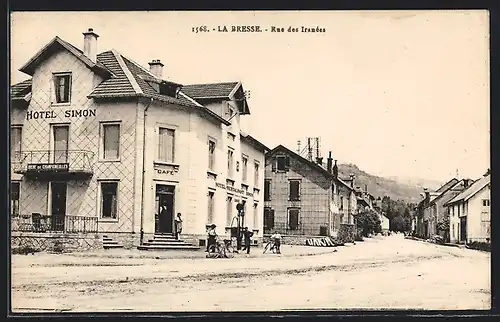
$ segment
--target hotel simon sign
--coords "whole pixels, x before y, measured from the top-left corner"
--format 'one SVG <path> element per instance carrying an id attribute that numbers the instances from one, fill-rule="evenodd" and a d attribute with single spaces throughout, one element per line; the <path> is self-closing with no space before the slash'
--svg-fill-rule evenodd
<path id="1" fill-rule="evenodd" d="M 63 111 L 64 117 L 69 118 L 79 118 L 96 117 L 96 109 L 71 109 Z M 26 111 L 26 120 L 37 119 L 52 119 L 57 118 L 57 113 L 53 110 L 49 110 L 45 111 Z"/>

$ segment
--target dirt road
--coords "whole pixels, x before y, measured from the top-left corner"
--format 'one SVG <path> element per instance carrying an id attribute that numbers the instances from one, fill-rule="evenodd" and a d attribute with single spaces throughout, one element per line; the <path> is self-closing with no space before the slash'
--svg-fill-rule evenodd
<path id="1" fill-rule="evenodd" d="M 249 258 L 243 255 L 233 259 L 219 260 L 200 258 L 158 258 L 80 257 L 73 255 L 56 255 L 44 254 L 12 256 L 12 306 L 14 312 L 62 310 L 75 312 L 88 311 L 98 312 L 111 311 L 238 311 L 304 309 L 326 308 L 333 309 L 365 308 L 374 309 L 382 308 L 401 309 L 405 308 L 426 309 L 490 309 L 490 254 L 477 251 L 436 245 L 405 239 L 399 235 L 385 238 L 375 238 L 344 247 L 331 248 L 313 256 L 254 256 Z M 287 245 L 282 252 L 287 253 Z"/>

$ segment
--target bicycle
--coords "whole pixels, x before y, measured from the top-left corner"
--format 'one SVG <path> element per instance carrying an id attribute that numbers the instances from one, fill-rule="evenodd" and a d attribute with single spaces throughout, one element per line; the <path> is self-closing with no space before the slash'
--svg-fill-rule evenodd
<path id="1" fill-rule="evenodd" d="M 265 246 L 263 251 L 263 255 L 268 250 L 272 251 L 275 255 L 276 253 L 276 248 L 275 241 L 272 239 L 270 239 Z"/>
<path id="2" fill-rule="evenodd" d="M 231 241 L 227 240 L 223 240 L 219 238 L 217 238 L 216 243 L 215 245 L 211 245 L 208 250 L 207 256 L 205 257 L 210 258 L 233 258 L 234 256 L 234 248 L 231 244 Z"/>

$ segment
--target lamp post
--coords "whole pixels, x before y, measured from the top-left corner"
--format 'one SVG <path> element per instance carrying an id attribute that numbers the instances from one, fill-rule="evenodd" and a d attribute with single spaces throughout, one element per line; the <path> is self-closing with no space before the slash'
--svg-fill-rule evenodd
<path id="1" fill-rule="evenodd" d="M 236 207 L 238 211 L 237 230 L 237 249 L 238 251 L 241 250 L 241 227 L 243 223 L 244 215 L 244 205 L 240 203 L 239 202 L 236 206 Z"/>

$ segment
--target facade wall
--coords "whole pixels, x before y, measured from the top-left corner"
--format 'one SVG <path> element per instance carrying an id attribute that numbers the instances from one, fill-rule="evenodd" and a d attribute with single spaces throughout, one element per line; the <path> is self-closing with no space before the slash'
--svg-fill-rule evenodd
<path id="1" fill-rule="evenodd" d="M 474 241 L 485 242 L 489 241 L 490 237 L 490 210 L 490 206 L 483 206 L 483 200 L 490 200 L 490 189 L 487 187 L 484 188 L 468 200 L 468 204 L 466 216 L 467 216 L 467 241 L 470 242 Z"/>
<path id="2" fill-rule="evenodd" d="M 331 179 L 318 171 L 313 169 L 305 163 L 290 156 L 290 166 L 288 171 L 273 171 L 272 163 L 274 159 L 266 160 L 266 179 L 271 179 L 271 200 L 265 202 L 265 206 L 274 209 L 274 213 L 275 227 L 288 227 L 288 212 L 290 208 L 299 208 L 299 229 L 310 235 L 320 235 L 320 226 L 324 226 L 328 227 L 330 215 L 331 193 Z M 300 201 L 289 201 L 290 180 L 300 180 Z"/>
<path id="3" fill-rule="evenodd" d="M 97 103 L 87 97 L 100 79 L 73 55 L 63 50 L 46 59 L 33 74 L 32 97 L 27 109 L 14 109 L 11 115 L 12 125 L 22 125 L 22 150 L 26 153 L 43 150 L 48 151 L 52 149 L 53 137 L 51 125 L 69 125 L 69 136 L 68 145 L 70 165 L 79 165 L 86 156 L 94 168 L 92 178 L 67 181 L 66 215 L 74 215 L 100 217 L 99 192 L 99 181 L 104 180 L 118 180 L 118 210 L 117 219 L 99 219 L 99 231 L 133 232 L 135 198 L 134 194 L 135 158 L 136 102 Z M 21 182 L 20 211 L 24 215 L 36 212 L 50 215 L 50 183 L 37 179 L 29 179 L 25 177 Z M 101 122 L 116 121 L 120 124 L 120 158 L 116 161 L 104 161 L 101 157 L 102 150 L 101 141 Z M 71 97 L 69 104 L 55 104 L 55 94 L 53 74 L 57 72 L 71 72 Z M 50 158 L 42 152 L 37 152 L 32 156 L 40 162 L 42 158 Z M 87 151 L 94 154 L 82 154 L 74 151 Z M 40 117 L 36 112 L 44 112 L 44 118 Z"/>

